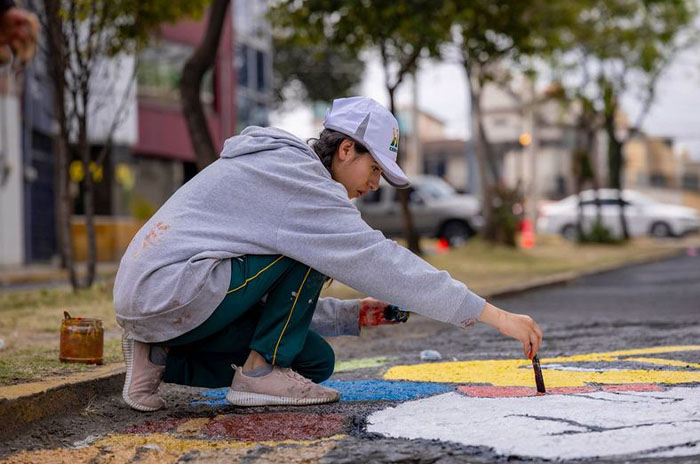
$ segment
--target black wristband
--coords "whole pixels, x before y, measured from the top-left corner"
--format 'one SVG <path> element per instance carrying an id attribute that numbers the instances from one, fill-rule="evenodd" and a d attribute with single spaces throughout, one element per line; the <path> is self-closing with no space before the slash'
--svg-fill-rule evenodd
<path id="1" fill-rule="evenodd" d="M 384 314 L 385 320 L 389 321 L 398 322 L 406 322 L 409 316 L 409 312 L 402 309 L 394 305 L 388 305 L 384 310 Z"/>

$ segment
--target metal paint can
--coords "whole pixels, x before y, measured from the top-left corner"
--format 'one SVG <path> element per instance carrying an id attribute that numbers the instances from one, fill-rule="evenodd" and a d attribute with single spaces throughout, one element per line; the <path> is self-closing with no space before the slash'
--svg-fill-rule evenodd
<path id="1" fill-rule="evenodd" d="M 103 365 L 104 332 L 101 320 L 88 318 L 76 317 L 71 317 L 67 311 L 64 311 L 64 318 L 62 321 L 60 331 L 60 349 L 59 360 L 62 362 L 70 362 Z"/>

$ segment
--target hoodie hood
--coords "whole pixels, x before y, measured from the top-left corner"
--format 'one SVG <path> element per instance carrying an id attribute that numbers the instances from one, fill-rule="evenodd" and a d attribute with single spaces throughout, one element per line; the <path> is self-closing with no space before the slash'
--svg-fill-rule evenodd
<path id="1" fill-rule="evenodd" d="M 240 133 L 242 134 L 230 138 L 225 141 L 223 149 L 220 155 L 221 158 L 233 158 L 244 155 L 254 154 L 260 152 L 286 148 L 291 146 L 297 148 L 312 158 L 319 159 L 313 150 L 305 142 L 290 133 L 278 128 L 270 127 L 249 126 Z"/>

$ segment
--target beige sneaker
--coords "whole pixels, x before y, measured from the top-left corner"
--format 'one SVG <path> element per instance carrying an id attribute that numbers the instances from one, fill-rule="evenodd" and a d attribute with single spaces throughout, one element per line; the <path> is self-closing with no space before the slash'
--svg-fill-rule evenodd
<path id="1" fill-rule="evenodd" d="M 288 368 L 282 368 L 278 366 L 273 366 L 273 370 L 268 374 L 260 377 L 252 377 L 246 376 L 241 367 L 233 366 L 235 373 L 232 384 L 226 395 L 226 400 L 231 404 L 238 406 L 289 405 L 307 405 L 329 403 L 338 401 L 341 395 L 337 391 L 314 383 L 310 380 Z"/>
<path id="2" fill-rule="evenodd" d="M 164 374 L 165 366 L 159 366 L 150 362 L 149 358 L 150 348 L 148 344 L 129 339 L 125 333 L 122 339 L 122 346 L 126 367 L 126 376 L 122 394 L 124 401 L 134 409 L 147 412 L 158 410 L 165 406 L 165 402 L 158 394 L 158 389 Z"/>

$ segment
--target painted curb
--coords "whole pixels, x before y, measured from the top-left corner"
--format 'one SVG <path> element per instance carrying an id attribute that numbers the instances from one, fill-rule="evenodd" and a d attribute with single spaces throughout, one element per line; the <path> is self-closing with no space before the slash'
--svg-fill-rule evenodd
<path id="1" fill-rule="evenodd" d="M 123 386 L 125 371 L 123 363 L 118 363 L 106 372 L 102 371 L 86 373 L 80 376 L 74 375 L 62 381 L 43 381 L 24 385 L 32 391 L 26 394 L 8 392 L 15 387 L 0 387 L 0 423 L 4 424 L 0 431 L 0 440 L 5 440 L 21 433 L 33 423 L 48 417 L 77 411 L 87 405 L 94 396 L 114 394 L 120 392 Z M 684 255 L 684 250 L 671 250 L 653 257 L 643 257 L 622 263 L 610 264 L 580 271 L 571 271 L 557 274 L 501 289 L 480 293 L 484 298 L 493 298 L 509 296 L 541 288 L 566 284 L 579 278 L 626 268 L 633 266 L 657 262 Z"/>
<path id="2" fill-rule="evenodd" d="M 85 372 L 67 377 L 63 377 L 51 380 L 0 388 L 0 441 L 6 440 L 20 434 L 36 422 L 49 417 L 78 412 L 90 403 L 95 396 L 114 393 L 122 388 L 125 370 L 122 363 L 116 363 L 98 368 L 96 372 Z"/>

